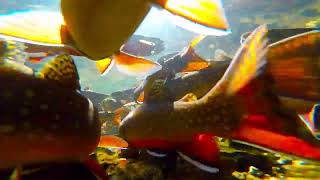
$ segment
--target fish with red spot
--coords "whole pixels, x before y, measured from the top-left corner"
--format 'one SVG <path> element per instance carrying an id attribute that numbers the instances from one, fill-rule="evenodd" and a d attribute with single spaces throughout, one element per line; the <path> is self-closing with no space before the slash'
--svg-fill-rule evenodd
<path id="1" fill-rule="evenodd" d="M 176 149 L 183 158 L 202 169 L 211 172 L 216 172 L 212 166 L 219 166 L 219 159 L 217 155 L 219 151 L 212 137 L 216 136 L 238 140 L 262 146 L 274 150 L 292 154 L 306 158 L 320 159 L 320 143 L 296 115 L 280 110 L 284 109 L 278 98 L 273 92 L 273 86 L 268 75 L 264 73 L 268 64 L 266 60 L 268 49 L 266 37 L 267 30 L 265 26 L 260 26 L 247 38 L 245 42 L 238 51 L 224 74 L 218 82 L 210 89 L 208 93 L 198 100 L 190 101 L 184 101 L 167 102 L 169 101 L 146 102 L 128 114 L 128 116 L 121 122 L 119 131 L 122 137 L 126 139 L 131 147 L 149 148 L 165 150 L 171 149 Z M 209 152 L 205 152 L 205 148 L 199 149 L 199 147 L 211 147 Z M 196 145 L 193 144 L 204 143 L 204 146 Z"/>

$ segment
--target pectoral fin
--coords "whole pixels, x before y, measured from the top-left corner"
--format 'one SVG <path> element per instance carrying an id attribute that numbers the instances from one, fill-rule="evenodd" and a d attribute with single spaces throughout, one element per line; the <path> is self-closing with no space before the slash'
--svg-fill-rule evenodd
<path id="1" fill-rule="evenodd" d="M 229 26 L 220 0 L 157 0 L 156 2 L 161 6 L 172 13 L 202 25 L 208 27 L 212 30 L 227 31 L 229 30 Z M 208 31 L 208 33 L 212 34 L 216 34 L 216 32 L 212 32 Z"/>
<path id="2" fill-rule="evenodd" d="M 150 60 L 148 60 L 144 58 L 131 55 L 128 54 L 120 51 L 120 52 L 114 55 L 113 58 L 116 62 L 116 67 L 117 65 L 118 70 L 126 74 L 136 76 L 142 76 L 149 75 L 161 69 L 161 65 L 160 65 L 157 63 Z"/>
<path id="3" fill-rule="evenodd" d="M 98 147 L 106 147 L 104 148 L 108 147 L 111 148 L 109 147 L 118 148 L 126 148 L 128 147 L 128 143 L 123 139 L 117 136 L 111 135 L 102 135 L 99 142 Z"/>
<path id="4" fill-rule="evenodd" d="M 60 12 L 37 11 L 30 11 L 26 12 L 19 12 L 0 16 L 0 37 L 14 37 L 21 41 L 26 41 L 30 42 L 31 41 L 35 43 L 54 44 L 63 44 L 61 37 L 61 27 L 65 24 L 62 16 Z"/>

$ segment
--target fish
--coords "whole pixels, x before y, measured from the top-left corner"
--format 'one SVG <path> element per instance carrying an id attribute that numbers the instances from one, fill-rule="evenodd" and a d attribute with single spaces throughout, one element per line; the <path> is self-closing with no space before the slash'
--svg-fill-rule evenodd
<path id="1" fill-rule="evenodd" d="M 307 113 L 318 100 L 319 102 L 318 93 L 320 92 L 320 88 L 317 86 L 320 79 L 317 66 L 320 61 L 316 59 L 320 56 L 320 51 L 317 51 L 318 43 L 320 39 L 318 31 L 307 31 L 307 32 L 283 39 L 281 41 L 268 44 L 269 50 L 267 53 L 267 59 L 269 72 L 273 79 L 275 84 L 275 92 L 284 106 L 294 110 L 301 114 Z M 165 96 L 170 96 L 176 101 L 182 98 L 185 94 L 190 93 L 194 94 L 198 98 L 203 97 L 221 78 L 231 62 L 232 58 L 224 55 L 223 55 L 218 59 L 210 60 L 208 67 L 179 76 L 175 75 L 165 83 L 159 86 L 158 88 L 166 89 L 166 92 L 161 94 L 170 93 Z M 296 51 L 302 51 L 303 42 L 307 40 L 314 37 L 314 41 L 311 41 L 307 53 L 299 55 L 301 58 L 298 62 L 294 56 Z M 300 89 L 304 92 L 313 91 L 313 95 L 290 91 L 293 89 Z M 292 47 L 282 53 L 281 48 L 285 46 Z M 284 84 L 298 84 L 294 87 L 284 86 Z M 268 33 L 267 37 L 274 38 L 272 33 Z M 294 72 L 305 72 L 302 74 L 292 73 Z M 142 102 L 140 95 L 137 100 Z M 283 55 L 283 53 L 289 54 L 285 57 Z M 303 86 L 302 82 L 309 82 L 304 84 Z M 297 46 L 293 47 L 294 42 Z M 312 87 L 313 84 L 316 87 Z"/>
<path id="2" fill-rule="evenodd" d="M 40 72 L 36 72 L 26 66 L 10 61 L 1 61 L 0 66 L 0 82 L 6 85 L 0 87 L 1 126 L 0 124 L 1 141 L 3 152 L 2 161 L 0 168 L 7 168 L 22 164 L 37 163 L 52 161 L 79 160 L 86 158 L 94 149 L 98 144 L 100 136 L 100 124 L 97 117 L 97 113 L 91 101 L 80 94 L 78 91 L 80 87 L 76 68 L 71 56 L 62 55 L 56 57 L 43 68 Z M 79 145 L 74 146 L 74 142 L 79 142 Z M 34 148 L 30 149 L 31 145 Z"/>
<path id="3" fill-rule="evenodd" d="M 232 60 L 221 61 L 217 61 L 213 60 L 215 61 L 210 61 L 209 66 L 203 69 L 197 71 L 191 72 L 181 75 L 177 75 L 168 80 L 157 88 L 166 89 L 166 93 L 170 94 L 165 96 L 171 97 L 175 101 L 177 101 L 184 97 L 186 94 L 191 93 L 198 98 L 200 98 L 206 94 L 220 79 L 223 75 L 225 71 L 228 67 L 231 61 Z M 140 97 L 143 95 L 136 95 L 136 100 L 139 102 L 144 102 L 143 98 Z M 151 88 L 146 86 L 143 88 Z M 135 91 L 138 93 L 138 90 Z M 162 91 L 164 90 L 159 90 Z"/>
<path id="4" fill-rule="evenodd" d="M 269 39 L 269 43 L 272 44 L 284 39 L 300 34 L 305 33 L 311 31 L 318 30 L 315 28 L 293 28 L 291 29 L 269 29 L 267 37 L 268 35 Z M 243 33 L 240 38 L 240 44 L 242 44 L 246 38 L 250 35 L 251 32 L 249 31 L 250 32 Z"/>
<path id="5" fill-rule="evenodd" d="M 96 61 L 96 66 L 100 74 L 104 75 L 108 73 L 110 71 L 114 64 L 116 65 L 117 69 L 121 72 L 130 76 L 145 76 L 153 73 L 159 71 L 162 67 L 156 62 L 154 62 L 145 58 L 132 55 L 131 55 L 120 50 L 116 53 L 110 58 L 106 58 L 101 60 Z"/>
<path id="6" fill-rule="evenodd" d="M 129 113 L 121 123 L 119 129 L 120 136 L 128 142 L 130 147 L 162 149 L 176 149 L 178 152 L 189 147 L 183 144 L 188 144 L 190 148 L 194 139 L 202 135 L 223 137 L 247 142 L 283 152 L 306 158 L 320 159 L 320 153 L 319 144 L 309 131 L 302 123 L 298 117 L 290 114 L 286 114 L 276 109 L 283 109 L 276 95 L 272 95 L 272 82 L 264 73 L 268 64 L 266 58 L 268 50 L 266 34 L 267 30 L 266 25 L 261 25 L 249 36 L 245 42 L 238 50 L 235 56 L 222 77 L 203 97 L 197 100 L 189 102 L 178 101 L 172 102 L 143 103 L 140 107 Z M 218 162 L 217 152 L 212 151 L 211 158 L 200 153 L 196 154 L 196 148 L 192 152 L 183 152 L 183 158 L 188 159 L 199 168 L 205 165 L 200 163 L 202 161 L 213 164 Z M 206 144 L 213 147 L 216 143 L 212 141 Z M 304 148 L 295 148 L 300 146 Z"/>
<path id="7" fill-rule="evenodd" d="M 115 63 L 127 71 L 131 70 L 135 73 L 145 71 L 146 74 L 155 69 L 159 69 L 158 64 L 143 60 L 139 57 L 133 56 L 133 58 L 119 49 L 133 33 L 142 21 L 153 4 L 167 10 L 172 13 L 187 19 L 207 27 L 207 33 L 215 31 L 230 33 L 230 29 L 220 0 L 200 0 L 184 1 L 178 0 L 147 0 L 127 1 L 121 0 L 116 3 L 110 0 L 98 1 L 80 0 L 82 1 L 66 0 L 61 0 L 61 13 L 57 12 L 43 11 L 19 12 L 0 16 L 0 34 L 6 38 L 13 38 L 20 41 L 36 43 L 51 46 L 60 46 L 69 45 L 75 48 L 85 56 L 93 60 L 98 60 L 97 64 L 99 72 L 103 73 L 108 71 Z"/>
<path id="8" fill-rule="evenodd" d="M 135 89 L 134 94 L 136 100 L 137 98 L 137 102 L 149 101 L 144 99 L 144 97 L 150 97 L 148 94 L 150 88 L 155 80 L 159 80 L 160 79 L 164 80 L 173 78 L 176 73 L 181 73 L 197 71 L 208 67 L 210 63 L 195 52 L 194 48 L 207 36 L 199 35 L 194 38 L 189 44 L 189 45 L 179 52 L 175 54 L 169 54 L 170 56 L 166 55 L 158 60 L 161 64 L 162 68 L 154 73 L 146 77 L 140 85 Z M 166 57 L 171 57 L 165 60 Z"/>
<path id="9" fill-rule="evenodd" d="M 117 148 L 126 148 L 128 147 L 128 143 L 121 138 L 117 136 L 113 135 L 102 135 L 100 138 L 100 139 L 99 143 L 97 147 Z"/>
<path id="10" fill-rule="evenodd" d="M 163 41 L 159 38 L 148 37 L 146 36 L 133 34 L 127 41 L 126 43 L 122 45 L 120 49 L 125 52 L 132 55 L 145 57 L 147 56 L 151 56 L 156 55 L 162 52 L 165 48 L 164 41 Z"/>
<path id="11" fill-rule="evenodd" d="M 267 55 L 268 62 L 272 68 L 269 68 L 268 71 L 273 75 L 275 83 L 275 89 L 280 95 L 288 97 L 293 97 L 302 99 L 306 100 L 319 101 L 320 97 L 320 87 L 319 83 L 320 79 L 319 73 L 320 68 L 319 63 L 320 51 L 320 31 L 316 30 L 302 33 L 274 43 L 269 46 L 269 51 Z"/>
<path id="12" fill-rule="evenodd" d="M 0 97 L 1 117 L 0 130 L 1 136 L 0 140 L 3 154 L 1 156 L 2 161 L 0 169 L 6 169 L 28 165 L 55 162 L 61 163 L 66 162 L 81 162 L 89 164 L 95 164 L 87 159 L 90 153 L 94 151 L 98 144 L 100 139 L 101 124 L 100 123 L 97 110 L 91 101 L 87 98 L 80 94 L 80 87 L 78 73 L 72 57 L 68 55 L 58 55 L 51 60 L 39 71 L 35 71 L 28 67 L 5 58 L 5 47 L 0 50 L 0 82 L 6 85 L 0 87 Z M 111 143 L 116 143 L 116 139 Z M 108 142 L 104 142 L 105 147 Z"/>
<path id="13" fill-rule="evenodd" d="M 111 1 L 92 2 L 87 0 L 77 1 L 77 2 L 70 0 L 61 0 L 61 11 L 63 15 L 70 34 L 80 50 L 94 59 L 96 58 L 101 59 L 114 53 L 133 32 L 141 22 L 151 7 L 150 5 L 153 4 L 165 9 L 172 13 L 190 20 L 205 26 L 224 31 L 229 28 L 222 6 L 221 1 L 217 0 L 213 1 L 203 0 L 182 1 L 172 0 L 153 0 L 123 1 L 119 1 L 115 4 Z M 84 12 L 90 12 L 95 9 L 96 14 L 87 16 Z M 93 34 L 95 35 L 89 38 L 84 38 L 89 34 Z M 91 26 L 85 25 L 90 22 Z M 122 9 L 128 9 L 124 12 Z M 110 35 L 112 36 L 106 36 L 106 34 Z"/>
<path id="14" fill-rule="evenodd" d="M 91 91 L 81 90 L 80 93 L 87 98 L 90 99 L 94 106 L 97 108 L 99 112 L 102 111 L 103 111 L 102 104 L 101 106 L 102 101 L 108 97 L 108 95 L 104 94 Z"/>

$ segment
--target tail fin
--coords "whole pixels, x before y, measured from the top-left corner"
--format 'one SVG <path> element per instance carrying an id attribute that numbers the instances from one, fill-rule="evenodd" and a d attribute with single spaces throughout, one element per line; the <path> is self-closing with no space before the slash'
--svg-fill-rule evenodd
<path id="1" fill-rule="evenodd" d="M 274 80 L 275 89 L 278 94 L 289 97 L 306 99 L 304 100 L 319 101 L 320 99 L 320 31 L 311 31 L 306 33 L 301 34 L 291 37 L 270 45 L 269 50 L 267 54 L 268 64 L 268 70 L 271 74 Z"/>

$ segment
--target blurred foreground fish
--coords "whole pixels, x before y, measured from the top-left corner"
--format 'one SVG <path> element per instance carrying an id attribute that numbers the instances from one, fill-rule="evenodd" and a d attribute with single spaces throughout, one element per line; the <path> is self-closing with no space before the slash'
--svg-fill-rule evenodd
<path id="1" fill-rule="evenodd" d="M 2 85 L 0 88 L 0 112 L 1 116 L 0 131 L 0 141 L 2 151 L 0 169 L 10 168 L 23 165 L 53 162 L 84 161 L 88 164 L 92 164 L 94 162 L 87 161 L 88 155 L 94 151 L 99 142 L 100 136 L 100 124 L 97 112 L 91 101 L 80 94 L 80 88 L 77 70 L 72 58 L 67 55 L 59 55 L 45 65 L 43 69 L 39 72 L 34 71 L 28 67 L 9 60 L 5 60 L 5 42 L 1 41 L 0 72 L 0 81 Z M 107 146 L 107 141 L 103 143 Z"/>
<path id="2" fill-rule="evenodd" d="M 207 33 L 212 33 L 217 31 L 229 33 L 229 26 L 225 17 L 223 8 L 220 0 L 139 0 L 131 1 L 121 0 L 117 1 L 103 0 L 99 1 L 83 0 L 61 0 L 61 9 L 62 15 L 57 12 L 40 11 L 22 12 L 0 16 L 0 34 L 6 38 L 12 37 L 16 40 L 41 44 L 51 46 L 63 46 L 70 45 L 76 48 L 77 50 L 91 59 L 98 60 L 105 59 L 97 64 L 99 71 L 103 73 L 108 71 L 110 66 L 115 62 L 120 68 L 129 74 L 137 74 L 141 73 L 148 74 L 149 71 L 158 70 L 160 66 L 156 63 L 130 55 L 119 50 L 120 46 L 129 38 L 142 21 L 153 4 L 164 8 L 174 14 L 190 20 L 199 24 L 204 27 L 207 27 Z M 107 58 L 113 54 L 113 58 Z"/>
<path id="3" fill-rule="evenodd" d="M 7 168 L 19 165 L 57 161 L 78 161 L 87 158 L 89 153 L 91 153 L 99 142 L 100 132 L 100 126 L 95 109 L 91 102 L 76 91 L 80 88 L 77 71 L 71 57 L 67 56 L 59 56 L 46 65 L 41 72 L 35 72 L 31 69 L 27 67 L 12 61 L 5 61 L 1 60 L 0 67 L 0 81 L 4 85 L 0 87 L 1 126 L 0 124 L 1 140 L 1 148 L 3 152 L 2 161 L 0 168 Z M 78 142 L 77 147 L 73 144 Z"/>
<path id="4" fill-rule="evenodd" d="M 217 155 L 219 151 L 212 137 L 217 136 L 239 140 L 255 144 L 278 151 L 292 154 L 306 158 L 311 158 L 320 160 L 320 148 L 319 143 L 297 116 L 287 114 L 282 112 L 283 107 L 274 93 L 273 95 L 272 83 L 264 73 L 267 63 L 266 59 L 267 47 L 267 42 L 265 38 L 267 31 L 266 26 L 260 26 L 253 32 L 237 52 L 231 63 L 222 77 L 209 91 L 205 96 L 198 100 L 188 101 L 184 99 L 180 101 L 170 102 L 162 101 L 155 103 L 150 102 L 144 103 L 139 107 L 133 111 L 121 122 L 119 132 L 129 142 L 130 146 L 143 148 L 166 149 L 177 149 L 183 158 L 202 169 L 211 172 L 217 172 L 212 168 L 204 165 L 216 165 L 219 160 Z M 193 146 L 200 143 L 202 145 Z"/>

